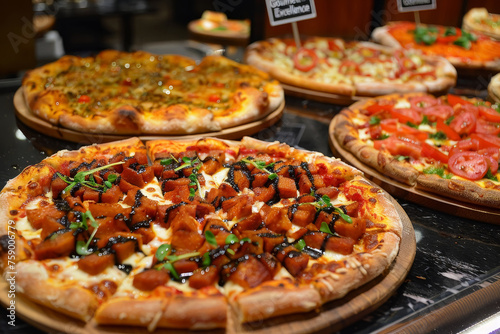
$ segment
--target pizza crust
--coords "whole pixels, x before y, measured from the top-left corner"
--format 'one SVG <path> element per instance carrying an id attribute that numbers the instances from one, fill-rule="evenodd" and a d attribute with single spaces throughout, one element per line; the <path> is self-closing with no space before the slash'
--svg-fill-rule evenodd
<path id="1" fill-rule="evenodd" d="M 495 103 L 500 103 L 500 73 L 492 77 L 489 84 L 487 89 L 489 94 L 488 96 L 491 101 Z"/>

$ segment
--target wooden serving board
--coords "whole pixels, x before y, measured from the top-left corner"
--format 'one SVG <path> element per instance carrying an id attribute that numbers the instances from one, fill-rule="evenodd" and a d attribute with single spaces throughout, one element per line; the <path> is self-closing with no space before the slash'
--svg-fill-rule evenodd
<path id="1" fill-rule="evenodd" d="M 330 93 L 312 90 L 287 84 L 281 84 L 286 94 L 307 99 L 311 99 L 316 101 L 335 104 L 345 105 L 349 105 L 355 102 L 364 98 L 365 97 L 353 96 L 341 95 Z"/>
<path id="2" fill-rule="evenodd" d="M 402 237 L 399 252 L 393 263 L 386 272 L 372 281 L 351 292 L 343 298 L 323 305 L 319 311 L 278 317 L 261 322 L 240 325 L 230 318 L 225 333 L 293 333 L 316 332 L 323 330 L 333 332 L 361 319 L 377 308 L 392 296 L 405 279 L 414 261 L 416 250 L 416 244 L 415 233 L 409 218 L 401 207 L 387 192 L 386 195 L 395 206 L 403 224 Z M 131 333 L 149 333 L 146 328 L 113 326 L 100 326 L 93 321 L 85 323 L 30 301 L 17 291 L 15 297 L 16 315 L 32 325 L 45 331 L 75 334 L 108 334 Z M 9 286 L 3 278 L 0 282 L 0 303 L 6 308 L 10 302 L 8 296 Z M 154 333 L 162 334 L 173 333 L 190 333 L 186 331 L 171 329 L 157 329 Z M 203 333 L 224 333 L 222 330 L 203 331 Z"/>
<path id="3" fill-rule="evenodd" d="M 84 144 L 88 144 L 108 142 L 119 140 L 135 136 L 145 141 L 149 140 L 164 139 L 196 139 L 209 136 L 224 139 L 237 139 L 254 134 L 265 128 L 269 127 L 277 122 L 281 117 L 283 113 L 285 104 L 284 101 L 280 104 L 278 108 L 263 118 L 249 123 L 225 129 L 218 131 L 185 135 L 119 135 L 109 134 L 89 133 L 81 132 L 57 126 L 34 115 L 26 103 L 21 87 L 16 92 L 13 98 L 16 115 L 21 121 L 29 127 L 39 132 L 52 137 L 68 141 Z"/>
<path id="4" fill-rule="evenodd" d="M 357 159 L 353 154 L 346 150 L 339 144 L 334 135 L 334 130 L 338 115 L 331 122 L 329 128 L 329 143 L 333 153 L 360 170 L 364 172 L 366 177 L 383 188 L 394 196 L 440 211 L 453 215 L 479 221 L 496 224 L 500 224 L 500 209 L 489 208 L 456 200 L 418 189 L 412 186 L 407 185 L 390 178 L 371 167 L 366 165 Z"/>

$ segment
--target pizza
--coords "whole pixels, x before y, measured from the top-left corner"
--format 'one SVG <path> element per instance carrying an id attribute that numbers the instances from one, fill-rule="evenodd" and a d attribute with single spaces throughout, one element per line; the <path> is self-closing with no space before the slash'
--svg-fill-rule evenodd
<path id="1" fill-rule="evenodd" d="M 244 59 L 247 63 L 267 72 L 282 83 L 311 90 L 349 96 L 374 96 L 398 92 L 408 92 L 412 91 L 435 92 L 446 91 L 456 83 L 456 71 L 450 63 L 440 57 L 424 56 L 411 51 L 394 50 L 390 48 L 367 42 L 347 42 L 341 39 L 335 38 L 314 37 L 303 41 L 301 48 L 297 48 L 293 39 L 280 39 L 274 38 L 253 43 L 247 49 Z"/>
<path id="2" fill-rule="evenodd" d="M 500 105 L 473 98 L 465 98 L 450 94 L 437 98 L 431 95 L 420 93 L 388 95 L 360 102 L 344 110 L 337 116 L 333 131 L 337 142 L 361 162 L 387 176 L 416 189 L 438 194 L 465 202 L 496 208 L 500 208 L 500 174 L 498 170 L 500 143 Z"/>
<path id="3" fill-rule="evenodd" d="M 206 10 L 203 13 L 201 19 L 192 22 L 192 27 L 196 32 L 213 36 L 213 35 L 223 37 L 239 37 L 248 38 L 250 34 L 250 20 L 234 20 L 228 19 L 225 13 Z"/>
<path id="4" fill-rule="evenodd" d="M 491 101 L 495 103 L 500 103 L 500 73 L 492 77 L 489 84 L 487 88 L 488 92 L 488 96 Z"/>
<path id="5" fill-rule="evenodd" d="M 77 151 L 61 151 L 26 169 L 17 177 L 9 181 L 0 194 L 0 263 L 3 271 L 16 271 L 16 290 L 31 300 L 75 318 L 101 325 L 141 326 L 153 330 L 161 327 L 199 329 L 225 327 L 230 316 L 243 324 L 273 317 L 319 309 L 322 304 L 341 297 L 383 273 L 391 264 L 397 255 L 402 234 L 402 222 L 390 198 L 380 189 L 362 177 L 361 172 L 335 159 L 313 152 L 299 150 L 277 142 L 267 143 L 246 137 L 239 143 L 208 138 L 188 141 L 156 140 L 144 144 L 137 138 L 85 147 Z M 11 240 L 15 240 L 16 250 L 8 252 Z"/>
<path id="6" fill-rule="evenodd" d="M 283 101 L 283 91 L 279 84 L 263 72 L 249 66 L 240 64 L 221 56 L 207 56 L 198 64 L 192 59 L 178 55 L 155 55 L 141 51 L 130 53 L 108 50 L 93 57 L 84 58 L 73 56 L 65 56 L 54 62 L 29 71 L 23 79 L 22 88 L 27 105 L 36 116 L 55 125 L 81 132 L 124 135 L 139 134 L 154 134 L 163 135 L 203 133 L 232 127 L 260 119 L 277 108 Z"/>
<path id="7" fill-rule="evenodd" d="M 500 42 L 493 39 L 487 36 L 476 33 L 470 33 L 458 28 L 433 25 L 422 25 L 416 26 L 415 22 L 390 22 L 388 25 L 376 28 L 372 34 L 372 39 L 381 44 L 397 48 L 412 49 L 416 49 L 428 55 L 442 56 L 448 60 L 458 69 L 483 69 L 489 71 L 500 71 Z"/>
<path id="8" fill-rule="evenodd" d="M 486 8 L 473 8 L 467 12 L 463 19 L 462 28 L 466 31 L 474 33 L 477 32 L 486 35 L 500 41 L 500 14 L 495 14 L 489 13 Z"/>

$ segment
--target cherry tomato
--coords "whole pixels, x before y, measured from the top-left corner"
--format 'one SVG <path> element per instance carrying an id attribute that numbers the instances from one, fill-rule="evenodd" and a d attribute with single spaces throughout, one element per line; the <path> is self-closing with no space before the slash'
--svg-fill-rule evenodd
<path id="1" fill-rule="evenodd" d="M 454 130 L 450 127 L 444 123 L 443 119 L 439 118 L 437 119 L 436 128 L 439 132 L 440 131 L 444 132 L 449 139 L 452 140 L 456 141 L 460 141 L 461 139 L 460 135 Z"/>
<path id="2" fill-rule="evenodd" d="M 455 116 L 455 118 L 451 121 L 450 125 L 450 129 L 451 128 L 460 135 L 464 134 L 468 134 L 472 133 L 475 129 L 476 125 L 476 118 L 473 112 L 469 111 L 464 111 Z"/>
<path id="3" fill-rule="evenodd" d="M 452 107 L 447 105 L 435 105 L 422 109 L 422 113 L 427 116 L 430 121 L 435 121 L 439 118 L 445 120 L 449 118 L 453 113 L 453 111 L 454 111 Z"/>
<path id="4" fill-rule="evenodd" d="M 477 152 L 466 151 L 464 152 L 459 152 L 449 157 L 448 165 L 453 174 L 473 181 L 482 179 L 486 174 L 488 170 L 489 166 L 489 160 L 484 156 L 477 153 Z"/>
<path id="5" fill-rule="evenodd" d="M 414 96 L 416 97 L 411 97 L 410 96 L 409 101 L 413 109 L 420 111 L 424 110 L 426 108 L 434 106 L 438 104 L 439 100 L 433 97 L 429 96 Z"/>
<path id="6" fill-rule="evenodd" d="M 476 122 L 476 133 L 480 133 L 492 135 L 497 136 L 500 132 L 500 125 L 499 123 L 495 123 L 489 122 L 481 118 L 478 118 Z"/>
<path id="7" fill-rule="evenodd" d="M 379 150 L 385 148 L 391 154 L 395 156 L 397 155 L 414 157 L 412 158 L 417 159 L 420 157 L 422 148 L 418 142 L 414 142 L 408 139 L 401 139 L 394 136 L 392 136 L 386 139 L 374 141 L 374 148 Z"/>
<path id="8" fill-rule="evenodd" d="M 318 58 L 316 54 L 313 50 L 304 48 L 302 48 L 294 55 L 293 59 L 295 68 L 303 72 L 307 72 L 311 70 L 316 66 L 318 62 Z"/>
<path id="9" fill-rule="evenodd" d="M 422 144 L 422 148 L 421 155 L 425 157 L 431 158 L 438 161 L 445 163 L 448 163 L 448 155 L 445 154 L 435 147 L 424 142 Z"/>
<path id="10" fill-rule="evenodd" d="M 208 99 L 210 103 L 211 102 L 218 103 L 220 102 L 220 96 L 217 94 L 213 94 L 211 95 L 210 95 Z"/>
<path id="11" fill-rule="evenodd" d="M 423 118 L 421 114 L 417 111 L 413 109 L 407 108 L 395 108 L 390 111 L 393 118 L 397 118 L 400 122 L 404 123 L 409 122 L 416 124 L 420 124 L 421 123 Z"/>
<path id="12" fill-rule="evenodd" d="M 91 98 L 87 95 L 82 95 L 78 98 L 78 102 L 81 103 L 87 103 L 91 101 Z"/>
<path id="13" fill-rule="evenodd" d="M 471 139 L 475 139 L 478 140 L 479 144 L 479 149 L 481 149 L 491 147 L 495 147 L 500 148 L 500 137 L 495 136 L 486 134 L 478 133 L 474 133 L 471 135 Z"/>
<path id="14" fill-rule="evenodd" d="M 479 113 L 487 120 L 493 122 L 500 122 L 500 111 L 498 111 L 492 108 L 485 106 L 479 106 L 478 109 L 479 109 Z M 500 107 L 496 107 L 499 108 L 500 110 Z"/>
<path id="15" fill-rule="evenodd" d="M 456 95 L 450 94 L 447 95 L 447 99 L 448 103 L 452 106 L 454 106 L 457 104 L 465 105 L 469 104 L 473 104 L 471 102 L 467 101 Z"/>

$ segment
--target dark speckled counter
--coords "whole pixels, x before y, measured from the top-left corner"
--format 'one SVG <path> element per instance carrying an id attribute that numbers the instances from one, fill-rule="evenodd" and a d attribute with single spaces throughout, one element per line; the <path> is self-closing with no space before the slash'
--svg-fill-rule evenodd
<path id="1" fill-rule="evenodd" d="M 401 200 L 398 200 L 410 218 L 416 234 L 417 251 L 414 263 L 404 283 L 388 301 L 368 316 L 344 329 L 342 333 L 361 333 L 399 331 L 404 329 L 408 332 L 415 333 L 433 331 L 437 333 L 458 332 L 495 313 L 500 312 L 500 225 L 488 224 L 456 217 Z M 0 186 L 4 186 L 6 181 L 20 173 L 22 169 L 61 149 L 77 149 L 80 145 L 51 138 L 29 129 L 16 119 L 12 102 L 16 86 L 0 92 Z M 310 150 L 332 156 L 328 143 L 328 126 L 330 119 L 343 107 L 295 98 L 287 97 L 284 116 L 277 124 L 258 133 L 255 137 L 264 140 L 278 140 Z M 15 328 L 7 324 L 6 309 L 1 309 L 0 332 L 9 333 L 41 333 L 17 317 Z"/>

